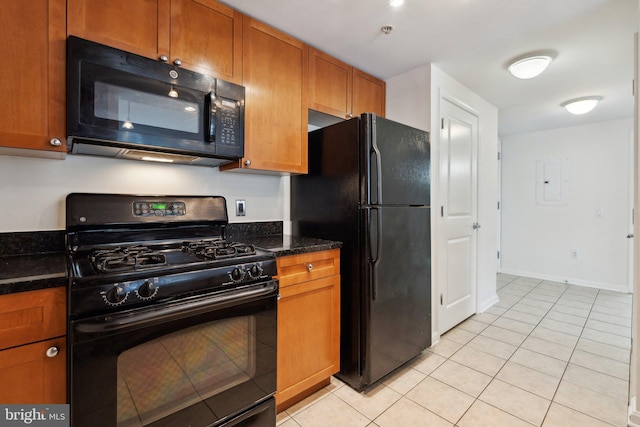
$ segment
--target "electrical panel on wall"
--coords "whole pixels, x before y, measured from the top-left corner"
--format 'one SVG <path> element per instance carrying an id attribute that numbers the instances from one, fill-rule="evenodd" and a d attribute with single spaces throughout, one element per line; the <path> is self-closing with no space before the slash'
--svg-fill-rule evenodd
<path id="1" fill-rule="evenodd" d="M 538 160 L 536 163 L 536 189 L 535 191 L 536 203 L 540 205 L 563 205 L 567 204 L 568 183 L 568 174 L 567 159 L 562 159 L 558 160 Z"/>

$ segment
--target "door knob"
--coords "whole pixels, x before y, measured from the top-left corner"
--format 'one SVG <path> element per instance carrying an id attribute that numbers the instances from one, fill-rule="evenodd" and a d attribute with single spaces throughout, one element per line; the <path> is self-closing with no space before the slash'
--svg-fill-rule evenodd
<path id="1" fill-rule="evenodd" d="M 473 223 L 472 228 L 474 229 L 478 229 L 482 226 L 480 224 L 476 222 L 477 223 Z"/>

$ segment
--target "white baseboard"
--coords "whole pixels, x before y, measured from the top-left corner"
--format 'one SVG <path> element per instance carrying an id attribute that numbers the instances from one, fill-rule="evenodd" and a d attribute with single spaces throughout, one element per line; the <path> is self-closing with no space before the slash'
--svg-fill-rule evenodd
<path id="1" fill-rule="evenodd" d="M 632 396 L 630 400 L 628 411 L 628 418 L 627 427 L 640 427 L 640 413 L 636 406 L 636 396 Z"/>
<path id="2" fill-rule="evenodd" d="M 499 298 L 497 294 L 494 294 L 489 298 L 483 301 L 479 302 L 478 303 L 477 309 L 477 313 L 482 313 L 498 302 L 499 302 Z"/>
<path id="3" fill-rule="evenodd" d="M 437 332 L 432 332 L 431 347 L 435 346 L 439 341 L 440 339 L 440 334 Z"/>
<path id="4" fill-rule="evenodd" d="M 500 273 L 518 276 L 521 276 L 557 282 L 565 283 L 582 286 L 627 293 L 629 292 L 625 285 L 618 285 L 610 283 L 594 281 L 590 281 L 577 278 L 556 276 L 513 269 L 502 268 Z"/>

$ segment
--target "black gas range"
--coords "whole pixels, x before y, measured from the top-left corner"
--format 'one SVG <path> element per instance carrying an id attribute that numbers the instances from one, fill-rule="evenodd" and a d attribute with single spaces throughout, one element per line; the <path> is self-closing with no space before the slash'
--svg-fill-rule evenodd
<path id="1" fill-rule="evenodd" d="M 235 289 L 261 281 L 267 281 L 277 274 L 274 254 L 245 243 L 231 242 L 225 239 L 227 220 L 226 203 L 223 197 L 159 197 L 73 193 L 67 198 L 67 241 L 71 273 L 70 313 L 72 317 L 124 310 L 205 293 Z"/>
<path id="2" fill-rule="evenodd" d="M 275 426 L 276 332 L 278 281 L 275 254 L 248 244 L 228 241 L 225 237 L 228 220 L 225 198 L 218 196 L 144 196 L 74 193 L 66 198 L 66 232 L 70 277 L 68 290 L 70 375 L 70 397 L 73 425 L 136 426 L 209 426 L 246 425 Z"/>

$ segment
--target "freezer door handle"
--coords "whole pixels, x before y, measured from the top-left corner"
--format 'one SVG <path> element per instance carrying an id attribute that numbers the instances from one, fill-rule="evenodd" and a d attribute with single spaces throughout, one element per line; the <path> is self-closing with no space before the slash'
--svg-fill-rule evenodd
<path id="1" fill-rule="evenodd" d="M 382 209 L 376 207 L 367 208 L 368 213 L 367 224 L 368 224 L 369 252 L 369 258 L 371 265 L 371 295 L 372 301 L 376 301 L 378 292 L 377 275 L 377 271 L 381 257 L 382 247 L 381 243 L 382 241 Z M 372 228 L 371 214 L 375 209 L 376 213 L 376 222 L 375 257 L 373 253 Z"/>

